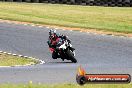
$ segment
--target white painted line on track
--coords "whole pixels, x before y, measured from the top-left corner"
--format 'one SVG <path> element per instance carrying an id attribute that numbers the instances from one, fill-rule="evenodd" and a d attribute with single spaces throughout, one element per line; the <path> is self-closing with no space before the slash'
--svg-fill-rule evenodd
<path id="1" fill-rule="evenodd" d="M 44 26 L 39 26 L 37 27 L 42 28 Z"/>
<path id="2" fill-rule="evenodd" d="M 9 55 L 11 55 L 11 53 L 6 53 Z"/>
<path id="3" fill-rule="evenodd" d="M 125 36 L 120 36 L 121 38 L 125 38 Z"/>
<path id="4" fill-rule="evenodd" d="M 101 34 L 102 36 L 106 36 L 106 34 Z"/>
<path id="5" fill-rule="evenodd" d="M 34 27 L 36 25 L 30 25 Z"/>
<path id="6" fill-rule="evenodd" d="M 35 26 L 40 27 L 40 28 L 45 26 L 41 26 L 40 24 L 35 25 L 35 24 L 26 23 L 28 24 L 24 23 L 13 22 L 9 20 L 6 20 L 0 19 L 0 23 L 1 22 L 5 23 L 3 22 L 8 23 L 18 24 L 29 25 L 29 24 L 34 27 Z M 111 36 L 108 34 L 100 34 L 103 36 Z M 119 37 L 123 37 L 121 38 L 125 37 L 128 38 L 132 38 L 132 37 L 124 36 L 118 36 Z M 97 33 L 91 33 L 92 34 L 98 35 L 97 34 Z M 45 27 L 49 29 L 51 27 Z M 116 36 L 117 35 L 110 35 L 112 36 Z M 53 28 L 56 29 L 60 29 L 58 28 Z M 63 29 L 61 30 L 65 30 L 67 29 Z M 71 30 L 69 31 L 73 31 L 75 30 Z M 90 32 L 86 32 L 89 34 Z M 81 30 L 80 32 L 82 32 Z"/>
<path id="7" fill-rule="evenodd" d="M 15 54 L 11 53 L 7 53 L 7 52 L 0 51 L 0 53 L 10 54 L 14 56 L 24 57 L 25 58 L 29 58 L 33 60 L 39 61 L 39 64 L 44 64 L 45 62 L 45 61 L 31 57 L 20 55 Z M 17 67 L 22 66 L 20 67 L 25 66 L 30 66 L 37 65 L 35 63 L 32 63 L 24 65 L 20 65 L 8 66 L 0 66 L 0 68 L 3 67 L 1 68 L 6 67 Z"/>
<path id="8" fill-rule="evenodd" d="M 40 60 L 41 63 L 39 64 L 43 64 L 46 63 L 42 60 Z"/>
<path id="9" fill-rule="evenodd" d="M 5 54 L 8 52 L 3 52 Z"/>
<path id="10" fill-rule="evenodd" d="M 100 34 L 98 35 L 106 36 L 115 36 L 117 35 L 109 34 Z M 30 25 L 32 26 L 36 26 L 40 28 L 45 27 L 43 26 L 42 26 L 38 24 L 39 25 Z M 92 34 L 97 35 L 99 34 L 97 33 L 90 33 Z M 46 28 L 50 29 L 50 27 L 46 26 Z M 56 29 L 56 30 L 60 28 L 53 28 L 51 29 Z M 89 33 L 91 32 L 86 32 L 84 33 L 91 34 Z M 60 29 L 65 31 L 67 29 Z M 127 37 L 125 36 L 118 36 L 121 37 Z M 68 30 L 71 31 L 75 31 L 73 30 Z M 80 31 L 78 32 L 82 32 L 84 31 Z M 132 37 L 128 37 L 128 38 L 132 38 Z M 27 25 L 27 24 L 26 23 L 26 25 Z"/>
<path id="11" fill-rule="evenodd" d="M 24 56 L 24 58 L 28 58 L 28 56 Z"/>
<path id="12" fill-rule="evenodd" d="M 24 24 L 25 26 L 29 24 Z"/>
<path id="13" fill-rule="evenodd" d="M 22 57 L 24 55 L 19 55 L 17 56 Z"/>
<path id="14" fill-rule="evenodd" d="M 49 29 L 51 27 L 45 27 Z"/>
<path id="15" fill-rule="evenodd" d="M 97 33 L 94 33 L 94 35 L 97 35 Z"/>
<path id="16" fill-rule="evenodd" d="M 0 68 L 5 68 L 10 67 L 12 66 L 0 66 Z"/>
<path id="17" fill-rule="evenodd" d="M 13 56 L 17 56 L 17 54 L 12 54 Z"/>

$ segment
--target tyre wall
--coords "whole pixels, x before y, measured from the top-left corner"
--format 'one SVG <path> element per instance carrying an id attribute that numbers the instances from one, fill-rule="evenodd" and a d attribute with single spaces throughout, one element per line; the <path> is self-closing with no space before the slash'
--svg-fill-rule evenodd
<path id="1" fill-rule="evenodd" d="M 54 3 L 65 4 L 80 5 L 84 5 L 95 6 L 110 6 L 115 7 L 113 6 L 124 7 L 131 7 L 132 5 L 132 0 L 0 0 L 1 1 L 7 1 L 14 2 L 12 1 L 17 2 L 30 2 L 34 3 L 32 2 L 37 3 L 49 3 L 56 4 Z"/>

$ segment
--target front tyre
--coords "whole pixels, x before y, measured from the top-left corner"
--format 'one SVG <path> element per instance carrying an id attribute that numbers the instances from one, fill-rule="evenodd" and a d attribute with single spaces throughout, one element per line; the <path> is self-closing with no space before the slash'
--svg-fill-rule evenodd
<path id="1" fill-rule="evenodd" d="M 73 63 L 77 63 L 77 61 L 75 57 L 74 56 L 73 52 L 69 50 L 68 49 L 67 54 L 69 58 Z"/>

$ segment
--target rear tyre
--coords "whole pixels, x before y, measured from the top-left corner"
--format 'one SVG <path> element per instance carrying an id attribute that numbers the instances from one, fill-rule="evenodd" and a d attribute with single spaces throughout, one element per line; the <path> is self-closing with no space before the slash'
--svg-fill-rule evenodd
<path id="1" fill-rule="evenodd" d="M 77 63 L 77 62 L 76 58 L 75 58 L 73 53 L 71 52 L 73 51 L 68 50 L 67 53 L 69 58 L 73 63 Z"/>

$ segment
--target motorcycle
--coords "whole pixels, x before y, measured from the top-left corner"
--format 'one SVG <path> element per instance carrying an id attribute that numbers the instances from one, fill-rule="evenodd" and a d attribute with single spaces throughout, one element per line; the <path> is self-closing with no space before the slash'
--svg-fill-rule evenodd
<path id="1" fill-rule="evenodd" d="M 76 49 L 72 48 L 72 47 L 71 43 L 66 40 L 63 40 L 61 38 L 57 44 L 56 49 L 53 49 L 53 48 L 49 50 L 52 52 L 55 50 L 57 53 L 59 58 L 61 58 L 64 62 L 64 59 L 70 60 L 74 63 L 77 63 L 77 61 L 75 57 L 75 51 L 74 50 Z"/>

